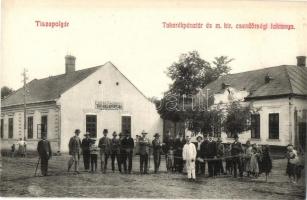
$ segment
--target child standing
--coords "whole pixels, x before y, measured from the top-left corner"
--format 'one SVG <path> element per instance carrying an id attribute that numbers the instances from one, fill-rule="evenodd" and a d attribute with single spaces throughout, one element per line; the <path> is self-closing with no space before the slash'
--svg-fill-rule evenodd
<path id="1" fill-rule="evenodd" d="M 286 171 L 287 174 L 289 178 L 289 181 L 293 183 L 297 183 L 295 182 L 296 176 L 296 168 L 297 164 L 299 161 L 297 153 L 296 149 L 295 151 L 293 145 L 289 144 L 287 147 L 287 152 L 286 157 L 288 160 Z"/>
<path id="2" fill-rule="evenodd" d="M 261 168 L 260 172 L 265 172 L 266 178 L 266 182 L 268 176 L 271 171 L 272 167 L 272 161 L 271 156 L 269 150 L 269 146 L 267 145 L 266 144 L 263 148 L 262 157 Z"/>
<path id="3" fill-rule="evenodd" d="M 167 155 L 167 169 L 168 171 L 172 171 L 173 172 L 175 168 L 174 165 L 174 153 L 173 146 L 170 146 L 170 148 Z"/>
<path id="4" fill-rule="evenodd" d="M 98 145 L 96 144 L 96 140 L 92 140 L 90 147 L 90 154 L 91 166 L 91 170 L 92 174 L 94 172 L 96 172 L 97 168 L 97 159 L 99 151 L 98 149 Z"/>
<path id="5" fill-rule="evenodd" d="M 258 160 L 259 154 L 257 148 L 258 147 L 254 144 L 251 152 L 250 165 L 250 171 L 254 176 L 255 177 L 257 178 L 259 173 L 259 169 Z"/>
<path id="6" fill-rule="evenodd" d="M 188 179 L 194 181 L 196 180 L 195 173 L 195 167 L 196 153 L 196 148 L 194 144 L 190 142 L 192 136 L 188 135 L 186 137 L 186 144 L 184 145 L 182 155 L 184 163 L 185 161 L 188 177 Z"/>

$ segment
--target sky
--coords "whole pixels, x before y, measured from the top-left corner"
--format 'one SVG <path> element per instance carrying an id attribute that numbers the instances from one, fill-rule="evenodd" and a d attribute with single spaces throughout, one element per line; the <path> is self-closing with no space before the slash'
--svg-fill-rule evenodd
<path id="1" fill-rule="evenodd" d="M 188 2 L 178 1 L 169 1 L 168 3 L 161 1 L 120 1 L 115 2 L 91 0 L 87 1 L 71 0 L 63 1 L 3 0 L 1 12 L 1 84 L 16 89 L 22 86 L 22 71 L 26 67 L 29 80 L 42 78 L 65 73 L 65 67 L 64 57 L 68 54 L 76 56 L 76 70 L 104 64 L 110 61 L 138 88 L 148 97 L 161 97 L 168 88 L 171 81 L 165 73 L 167 68 L 179 59 L 180 54 L 195 50 L 199 52 L 201 57 L 210 62 L 216 57 L 224 55 L 235 59 L 230 65 L 233 73 L 286 64 L 296 65 L 296 56 L 307 55 L 307 2 L 295 2 L 219 1 L 212 3 L 208 1 L 192 1 Z M 163 22 L 204 23 L 219 24 L 232 23 L 233 29 L 209 29 L 205 28 L 197 29 L 163 28 Z M 256 23 L 273 24 L 277 23 L 294 25 L 295 29 L 291 30 L 270 29 L 264 30 L 236 29 L 235 24 Z M 70 26 L 61 28 L 42 27 L 35 24 L 37 20 L 47 22 L 68 22 Z"/>

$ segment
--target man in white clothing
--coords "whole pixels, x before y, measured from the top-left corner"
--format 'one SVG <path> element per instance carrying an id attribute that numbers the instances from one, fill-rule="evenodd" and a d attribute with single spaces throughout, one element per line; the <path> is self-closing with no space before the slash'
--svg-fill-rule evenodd
<path id="1" fill-rule="evenodd" d="M 184 161 L 185 162 L 188 176 L 188 179 L 194 181 L 196 180 L 195 173 L 195 166 L 196 154 L 197 154 L 195 145 L 192 143 L 191 142 L 191 137 L 192 136 L 188 135 L 186 137 L 186 143 L 183 148 L 182 156 Z"/>

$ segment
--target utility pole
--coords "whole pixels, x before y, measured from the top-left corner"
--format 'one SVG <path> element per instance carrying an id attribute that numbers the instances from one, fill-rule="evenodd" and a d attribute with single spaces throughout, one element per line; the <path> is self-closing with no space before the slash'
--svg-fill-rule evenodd
<path id="1" fill-rule="evenodd" d="M 29 72 L 24 68 L 24 70 L 22 74 L 21 75 L 23 76 L 23 80 L 24 88 L 23 86 L 24 91 L 23 96 L 24 94 L 24 133 L 23 138 L 24 140 L 26 136 L 27 126 L 26 111 L 26 97 L 27 95 L 26 82 L 28 79 L 27 74 L 25 73 Z"/>

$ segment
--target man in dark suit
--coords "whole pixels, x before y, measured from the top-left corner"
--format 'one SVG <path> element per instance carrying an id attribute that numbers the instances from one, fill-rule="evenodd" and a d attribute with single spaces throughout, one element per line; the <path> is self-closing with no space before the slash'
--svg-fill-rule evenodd
<path id="1" fill-rule="evenodd" d="M 86 131 L 85 137 L 82 141 L 81 145 L 83 157 L 84 165 L 85 170 L 88 171 L 89 171 L 90 161 L 90 147 L 92 140 L 90 138 L 90 134 L 87 132 Z"/>
<path id="2" fill-rule="evenodd" d="M 204 174 L 204 162 L 201 162 L 202 158 L 201 153 L 201 146 L 203 141 L 202 140 L 202 136 L 197 136 L 196 140 L 198 141 L 194 143 L 196 148 L 197 153 L 196 158 L 196 174 Z"/>
<path id="3" fill-rule="evenodd" d="M 174 143 L 175 155 L 174 153 L 175 159 L 174 158 L 175 164 L 174 162 L 177 171 L 181 173 L 183 170 L 183 161 L 182 156 L 183 146 L 184 146 L 186 142 L 184 138 L 182 133 L 180 131 L 179 135 L 179 138 L 176 139 Z"/>
<path id="4" fill-rule="evenodd" d="M 106 173 L 107 167 L 108 159 L 111 153 L 111 139 L 107 137 L 108 133 L 108 129 L 104 129 L 103 132 L 103 136 L 99 141 L 98 146 L 100 149 L 101 167 L 101 171 L 102 173 Z"/>
<path id="5" fill-rule="evenodd" d="M 79 173 L 79 164 L 81 149 L 81 141 L 79 137 L 80 131 L 80 129 L 76 129 L 75 132 L 75 136 L 71 137 L 69 143 L 69 155 L 71 155 L 72 156 L 68 163 L 68 172 L 72 166 L 73 163 L 75 168 L 75 173 Z"/>
<path id="6" fill-rule="evenodd" d="M 154 136 L 155 138 L 152 142 L 153 153 L 154 163 L 154 171 L 156 174 L 159 170 L 159 169 L 161 158 L 162 144 L 159 138 L 160 138 L 159 132 L 158 134 L 157 132 Z"/>
<path id="7" fill-rule="evenodd" d="M 111 141 L 111 152 L 112 168 L 113 173 L 115 170 L 115 158 L 117 161 L 119 171 L 121 171 L 121 165 L 119 157 L 120 151 L 120 140 L 115 137 L 117 137 L 117 133 L 114 131 L 112 135 L 113 135 L 113 137 Z"/>
<path id="8" fill-rule="evenodd" d="M 212 159 L 216 159 L 217 153 L 217 145 L 215 141 L 213 141 L 213 138 L 210 134 L 208 140 L 205 140 L 202 145 L 201 148 L 202 155 L 204 159 L 208 159 L 207 164 L 208 162 L 208 169 L 209 177 L 211 177 L 216 176 L 215 165 L 216 161 L 214 160 L 209 160 Z"/>
<path id="9" fill-rule="evenodd" d="M 121 145 L 122 150 L 123 148 L 124 154 L 122 160 L 124 167 L 124 169 L 125 173 L 129 173 L 130 174 L 132 170 L 132 161 L 133 157 L 134 141 L 130 134 L 130 132 L 126 130 L 125 133 L 125 138 L 122 140 Z M 128 163 L 128 172 L 127 169 L 127 161 Z"/>
<path id="10" fill-rule="evenodd" d="M 52 152 L 50 142 L 46 139 L 46 135 L 43 135 L 43 139 L 38 142 L 37 150 L 40 158 L 41 164 L 41 172 L 43 176 L 47 176 L 48 166 L 48 162 L 49 160 L 52 156 Z"/>
<path id="11" fill-rule="evenodd" d="M 233 156 L 233 164 L 234 176 L 236 179 L 237 175 L 237 169 L 239 169 L 239 176 L 242 177 L 243 177 L 243 170 L 242 163 L 240 155 L 241 154 L 244 152 L 243 149 L 242 145 L 238 140 L 239 138 L 237 134 L 234 136 L 234 140 L 235 140 L 231 145 L 231 156 Z"/>

